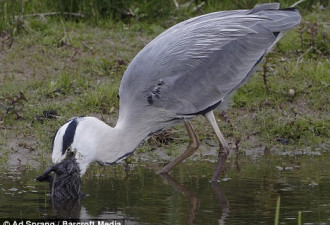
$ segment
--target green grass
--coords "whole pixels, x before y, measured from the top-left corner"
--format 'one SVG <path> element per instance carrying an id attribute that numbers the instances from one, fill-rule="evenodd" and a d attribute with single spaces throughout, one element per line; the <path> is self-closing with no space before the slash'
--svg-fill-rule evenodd
<path id="1" fill-rule="evenodd" d="M 133 58 L 146 44 L 169 26 L 185 18 L 197 14 L 191 11 L 174 18 L 175 13 L 152 22 L 142 18 L 135 23 L 123 21 L 99 19 L 97 27 L 92 21 L 77 21 L 63 18 L 51 17 L 42 18 L 38 17 L 24 19 L 25 31 L 15 34 L 12 46 L 3 45 L 0 49 L 0 103 L 2 108 L 13 107 L 6 101 L 22 92 L 27 100 L 13 106 L 22 118 L 17 118 L 15 113 L 0 112 L 0 151 L 10 154 L 8 147 L 33 146 L 42 159 L 48 160 L 52 137 L 57 128 L 73 116 L 90 115 L 96 116 L 114 126 L 117 117 L 119 104 L 117 96 L 121 78 L 128 64 Z M 322 146 L 328 149 L 330 124 L 329 117 L 329 102 L 330 90 L 328 39 L 325 35 L 329 30 L 325 25 L 327 17 L 326 11 L 311 10 L 303 14 L 305 27 L 316 21 L 319 25 L 312 44 L 311 35 L 307 29 L 298 28 L 288 33 L 269 56 L 266 65 L 267 70 L 268 92 L 263 81 L 263 66 L 233 97 L 233 106 L 223 115 L 218 115 L 220 128 L 230 143 L 239 143 L 239 151 L 244 152 L 261 145 L 272 150 L 285 148 L 297 152 L 306 149 L 316 150 Z M 176 155 L 187 140 L 186 132 L 180 125 L 174 128 L 175 137 L 163 148 L 168 148 L 171 155 Z M 202 117 L 193 121 L 197 132 L 204 145 L 210 139 L 216 140 L 211 128 Z M 219 5 L 214 1 L 208 1 L 203 12 L 211 11 L 223 7 L 243 7 L 239 1 L 233 1 L 235 5 Z M 37 120 L 45 110 L 57 110 L 58 119 Z M 154 144 L 148 142 L 142 147 L 147 151 L 155 148 Z M 288 145 L 281 144 L 278 139 L 288 139 Z M 294 90 L 294 95 L 290 94 L 290 89 Z M 256 2 L 245 1 L 251 5 Z M 6 40 L 0 36 L 0 42 Z M 3 1 L 0 5 L 4 8 Z"/>
<path id="2" fill-rule="evenodd" d="M 280 196 L 278 196 L 276 207 L 275 218 L 274 225 L 278 225 L 279 223 L 280 208 Z"/>
<path id="3" fill-rule="evenodd" d="M 261 74 L 256 74 L 249 83 L 241 88 L 234 97 L 234 101 L 233 110 L 241 110 L 248 111 L 249 116 L 241 121 L 244 125 L 244 129 L 251 129 L 260 134 L 264 141 L 269 142 L 274 141 L 274 137 L 290 139 L 295 144 L 308 144 L 307 139 L 310 140 L 309 144 L 318 143 L 322 142 L 325 138 L 329 137 L 330 123 L 328 115 L 329 111 L 329 98 L 330 94 L 329 87 L 330 78 L 328 74 L 330 67 L 327 58 L 322 58 L 314 60 L 308 58 L 302 63 L 297 66 L 296 60 L 292 60 L 282 63 L 278 60 L 275 65 L 282 65 L 276 67 L 276 74 L 269 76 L 268 80 L 270 85 L 268 94 L 262 80 Z M 294 97 L 289 94 L 290 89 L 295 91 Z"/>
<path id="4" fill-rule="evenodd" d="M 277 201 L 276 207 L 275 216 L 274 224 L 277 225 L 279 224 L 280 212 L 280 196 L 278 196 Z M 300 210 L 298 213 L 298 225 L 301 225 L 302 223 L 302 214 Z"/>
<path id="5" fill-rule="evenodd" d="M 65 20 L 78 21 L 82 21 L 94 24 L 100 24 L 103 20 L 122 21 L 126 23 L 135 23 L 136 21 L 149 22 L 156 22 L 165 26 L 171 25 L 174 21 L 179 21 L 186 18 L 215 11 L 246 8 L 252 8 L 257 4 L 272 2 L 268 0 L 252 0 L 238 1 L 224 0 L 220 1 L 216 0 L 208 0 L 204 1 L 198 0 L 193 1 L 187 0 L 178 0 L 178 8 L 172 0 L 124 0 L 58 0 L 60 1 L 45 0 L 41 2 L 37 0 L 30 0 L 26 1 L 18 0 L 4 0 L 0 2 L 0 33 L 9 33 L 12 35 L 27 32 L 35 28 L 35 21 L 28 20 L 28 18 L 38 18 L 44 20 L 44 16 L 37 16 L 49 13 L 58 13 L 50 17 L 56 17 Z M 329 2 L 324 0 L 318 1 L 304 1 L 297 6 L 304 11 L 313 9 L 318 10 L 328 6 Z M 278 0 L 283 8 L 289 7 L 298 0 Z"/>

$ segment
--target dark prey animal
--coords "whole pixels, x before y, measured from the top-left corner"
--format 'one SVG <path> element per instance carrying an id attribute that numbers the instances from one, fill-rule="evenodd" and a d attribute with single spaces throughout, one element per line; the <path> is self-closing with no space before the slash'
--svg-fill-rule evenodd
<path id="1" fill-rule="evenodd" d="M 78 164 L 75 159 L 73 154 L 68 153 L 68 157 L 60 163 L 50 167 L 42 174 L 35 179 L 41 182 L 45 181 L 49 182 L 51 198 L 57 201 L 61 201 L 66 199 L 79 198 L 84 196 L 84 193 L 81 192 L 81 185 L 80 170 Z M 50 175 L 51 172 L 54 172 L 54 176 Z"/>

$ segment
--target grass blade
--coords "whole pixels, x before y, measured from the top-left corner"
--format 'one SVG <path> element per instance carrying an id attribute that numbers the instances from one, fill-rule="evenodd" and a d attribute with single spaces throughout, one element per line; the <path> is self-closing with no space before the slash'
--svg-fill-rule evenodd
<path id="1" fill-rule="evenodd" d="M 276 208 L 275 219 L 275 223 L 273 224 L 278 225 L 279 224 L 279 220 L 280 206 L 280 196 L 278 196 Z"/>
<path id="2" fill-rule="evenodd" d="M 302 219 L 301 221 L 302 216 L 302 212 L 300 210 L 298 213 L 298 225 L 301 225 L 302 223 Z"/>

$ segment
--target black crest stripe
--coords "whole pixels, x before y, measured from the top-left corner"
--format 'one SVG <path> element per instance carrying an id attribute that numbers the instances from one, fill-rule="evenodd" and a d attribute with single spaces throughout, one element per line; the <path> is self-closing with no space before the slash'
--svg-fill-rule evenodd
<path id="1" fill-rule="evenodd" d="M 65 154 L 66 150 L 70 147 L 73 142 L 75 134 L 76 129 L 78 124 L 78 118 L 73 118 L 75 119 L 72 119 L 67 128 L 65 132 L 63 137 L 62 150 L 62 155 Z"/>

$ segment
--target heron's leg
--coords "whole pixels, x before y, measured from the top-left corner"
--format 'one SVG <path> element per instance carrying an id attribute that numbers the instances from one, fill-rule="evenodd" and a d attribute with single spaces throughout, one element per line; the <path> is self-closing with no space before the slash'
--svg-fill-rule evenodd
<path id="1" fill-rule="evenodd" d="M 174 159 L 160 171 L 159 170 L 160 175 L 162 173 L 168 173 L 171 169 L 184 160 L 188 157 L 192 155 L 198 148 L 200 144 L 199 140 L 190 122 L 185 122 L 185 126 L 188 132 L 189 138 L 190 138 L 190 142 L 187 148 L 187 149 Z"/>
<path id="2" fill-rule="evenodd" d="M 205 116 L 210 123 L 217 137 L 217 138 L 221 145 L 220 145 L 218 162 L 212 178 L 212 182 L 216 182 L 219 176 L 219 175 L 223 169 L 230 151 L 230 149 L 219 128 L 216 122 L 213 111 L 211 111 L 207 113 L 206 112 Z"/>

